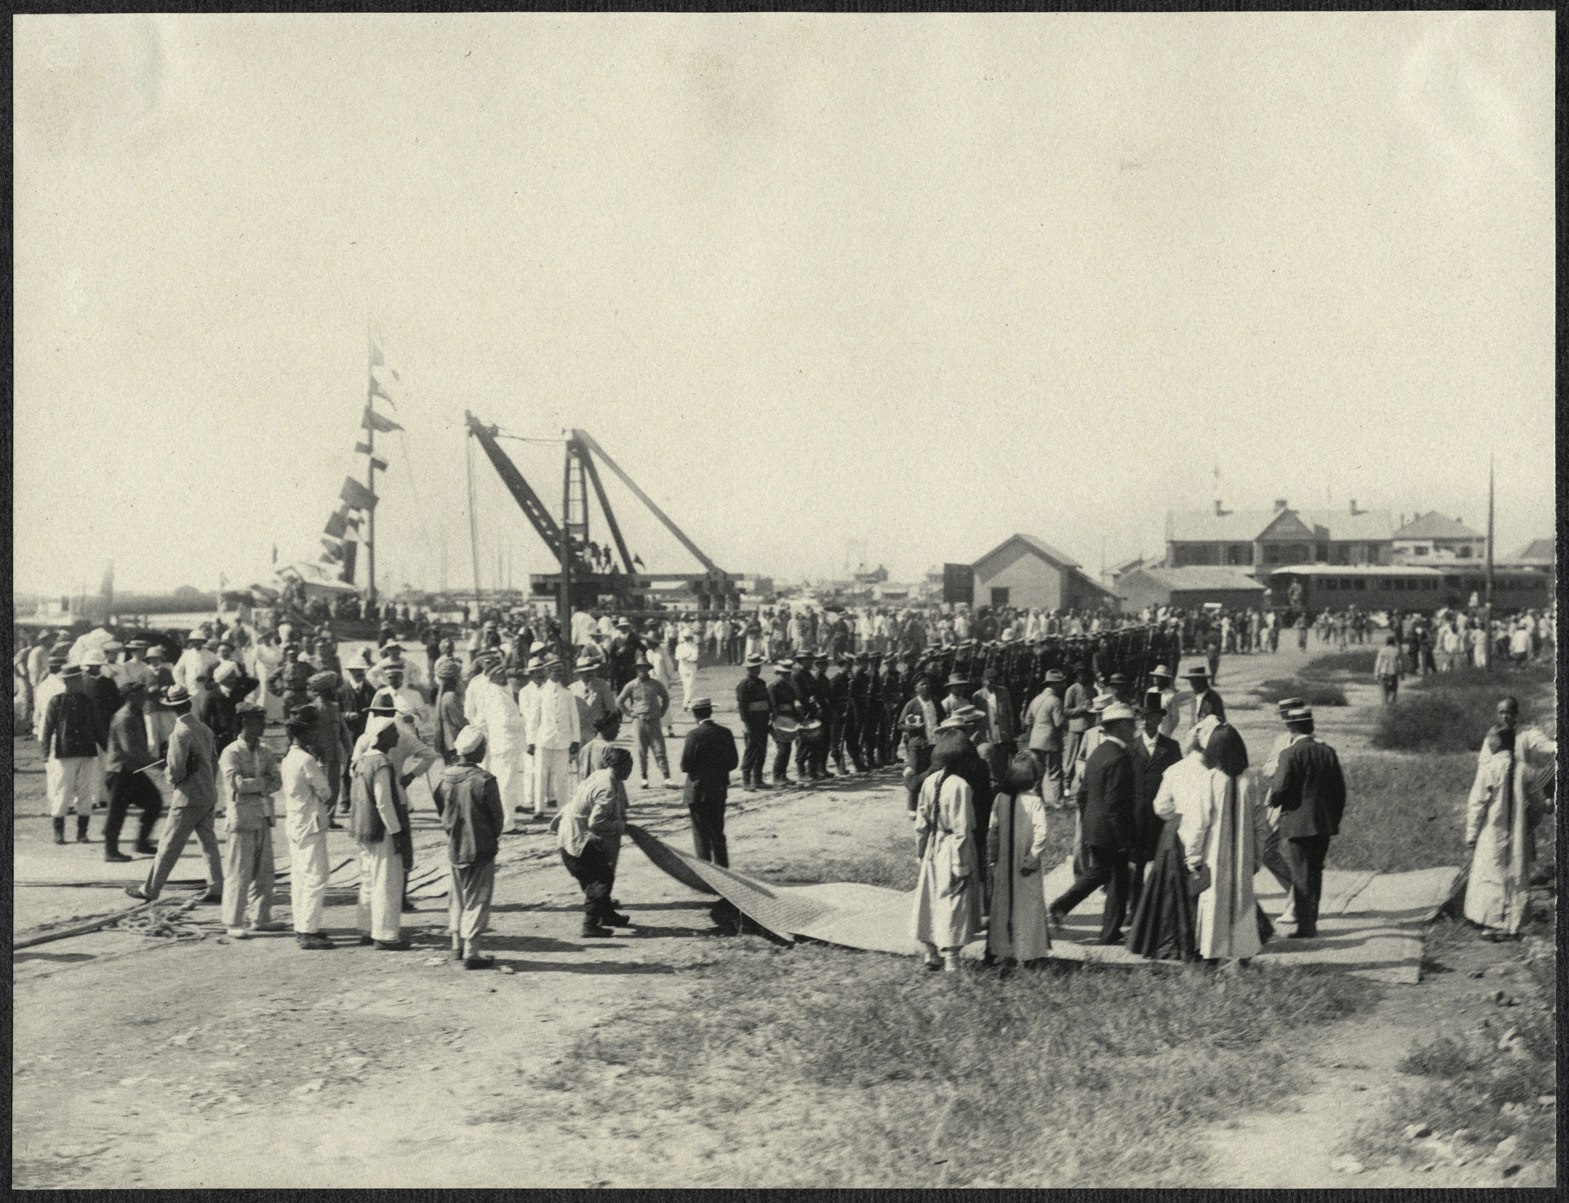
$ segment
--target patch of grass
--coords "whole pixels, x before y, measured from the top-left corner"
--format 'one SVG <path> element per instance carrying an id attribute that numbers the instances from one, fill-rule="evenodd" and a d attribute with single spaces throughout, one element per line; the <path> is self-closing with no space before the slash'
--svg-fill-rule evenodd
<path id="1" fill-rule="evenodd" d="M 1333 868 L 1393 872 L 1467 863 L 1463 843 L 1465 806 L 1476 768 L 1475 753 L 1455 752 L 1418 758 L 1366 752 L 1345 752 L 1340 757 L 1347 784 L 1347 805 L 1340 832 L 1330 846 L 1329 865 Z"/>
<path id="2" fill-rule="evenodd" d="M 1525 721 L 1553 725 L 1543 710 L 1554 710 L 1552 663 L 1536 662 L 1520 667 L 1503 667 L 1492 673 L 1470 668 L 1403 681 L 1401 698 L 1393 705 L 1381 707 L 1370 742 L 1376 748 L 1401 751 L 1476 749 L 1495 719 L 1497 703 L 1502 696 L 1513 694 L 1522 700 Z"/>
<path id="3" fill-rule="evenodd" d="M 1369 648 L 1364 650 L 1329 653 L 1315 658 L 1301 669 L 1300 676 L 1306 679 L 1325 680 L 1338 675 L 1350 675 L 1365 678 L 1371 677 L 1377 649 Z"/>
<path id="4" fill-rule="evenodd" d="M 1556 1122 L 1556 1099 L 1544 1106 L 1538 1099 L 1556 1094 L 1555 1075 L 1557 1048 L 1554 1006 L 1554 959 L 1550 940 L 1532 941 L 1524 960 L 1526 975 L 1512 980 L 1525 986 L 1526 998 L 1507 1012 L 1509 1025 L 1444 1034 L 1411 1050 L 1397 1068 L 1419 1080 L 1415 1085 L 1399 1087 L 1381 1124 L 1359 1137 L 1353 1148 L 1367 1160 L 1419 1163 L 1431 1159 L 1434 1140 L 1449 1140 L 1461 1153 L 1474 1157 L 1491 1153 L 1500 1142 L 1513 1138 L 1514 1150 L 1509 1159 L 1519 1163 L 1553 1160 Z M 1408 1140 L 1402 1133 L 1411 1124 L 1425 1124 L 1433 1130 L 1431 1139 Z"/>
<path id="5" fill-rule="evenodd" d="M 744 1185 L 913 1186 L 1139 1184 L 1198 1169 L 1207 1154 L 1191 1137 L 1194 1126 L 1275 1101 L 1300 1085 L 1280 1032 L 1320 1026 L 1350 1013 L 1372 995 L 1367 984 L 1343 975 L 1170 966 L 1140 972 L 1060 966 L 1001 977 L 989 972 L 928 975 L 909 959 L 804 944 L 782 952 L 742 946 L 704 972 L 688 1007 L 632 1023 L 612 1022 L 579 1041 L 568 1057 L 582 1069 L 599 1062 L 618 1108 L 677 1105 L 683 1120 L 710 1130 L 724 1146 L 749 1149 Z"/>
<path id="6" fill-rule="evenodd" d="M 1252 691 L 1265 702 L 1276 703 L 1287 697 L 1298 697 L 1309 707 L 1340 707 L 1349 704 L 1345 692 L 1339 685 L 1313 680 L 1293 678 L 1272 678 L 1264 681 Z"/>

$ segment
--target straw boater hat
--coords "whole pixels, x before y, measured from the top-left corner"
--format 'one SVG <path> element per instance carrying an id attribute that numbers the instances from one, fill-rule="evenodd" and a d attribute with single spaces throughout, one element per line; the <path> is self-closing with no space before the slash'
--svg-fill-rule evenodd
<path id="1" fill-rule="evenodd" d="M 793 671 L 795 666 L 793 661 L 788 658 L 784 658 L 775 663 L 774 668 L 775 672 L 786 673 Z"/>
<path id="2" fill-rule="evenodd" d="M 1124 720 L 1133 721 L 1138 717 L 1132 707 L 1123 702 L 1114 702 L 1106 707 L 1101 717 L 1103 724 Z"/>
<path id="3" fill-rule="evenodd" d="M 1303 705 L 1292 709 L 1284 715 L 1285 720 L 1288 725 L 1309 722 L 1313 721 L 1313 714 L 1310 707 Z"/>
<path id="4" fill-rule="evenodd" d="M 1183 674 L 1184 679 L 1193 680 L 1208 680 L 1209 674 L 1206 666 L 1201 663 L 1197 663 L 1190 666 Z"/>
<path id="5" fill-rule="evenodd" d="M 689 705 L 689 710 L 693 712 L 700 710 L 713 710 L 713 704 L 711 698 L 705 697 L 700 697 L 692 700 Z"/>
<path id="6" fill-rule="evenodd" d="M 578 658 L 574 665 L 574 671 L 579 672 L 591 672 L 597 667 L 598 661 L 594 658 L 586 655 Z"/>
<path id="7" fill-rule="evenodd" d="M 1294 697 L 1289 698 L 1283 698 L 1278 701 L 1277 706 L 1279 714 L 1283 717 L 1290 711 L 1304 706 L 1305 704 L 1302 699 Z"/>
<path id="8" fill-rule="evenodd" d="M 1150 675 L 1153 678 L 1163 678 L 1167 680 L 1172 680 L 1172 675 L 1169 669 L 1163 664 L 1159 664 L 1151 670 Z"/>
<path id="9" fill-rule="evenodd" d="M 752 653 L 746 657 L 745 664 L 748 667 L 760 667 L 766 662 L 764 657 L 759 653 Z"/>
<path id="10" fill-rule="evenodd" d="M 949 676 L 946 682 L 946 686 L 951 687 L 956 685 L 963 686 L 970 683 L 968 678 L 962 674 L 955 672 Z"/>
<path id="11" fill-rule="evenodd" d="M 1063 683 L 1065 679 L 1063 673 L 1057 669 L 1049 669 L 1044 676 L 1045 683 Z"/>

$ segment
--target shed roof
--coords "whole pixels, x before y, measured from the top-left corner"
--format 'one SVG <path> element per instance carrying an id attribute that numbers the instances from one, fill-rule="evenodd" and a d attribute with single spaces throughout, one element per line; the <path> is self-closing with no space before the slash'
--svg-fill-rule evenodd
<path id="1" fill-rule="evenodd" d="M 1136 578 L 1146 578 L 1174 592 L 1209 590 L 1244 590 L 1261 592 L 1266 588 L 1262 583 L 1238 569 L 1219 566 L 1185 566 L 1187 567 L 1163 568 L 1153 567 L 1140 569 L 1128 574 L 1121 583 L 1125 586 Z"/>
<path id="2" fill-rule="evenodd" d="M 1063 568 L 1074 569 L 1082 567 L 1077 561 L 1049 544 L 1033 536 L 1020 533 L 1015 533 L 1000 544 L 974 562 L 973 567 L 978 568 L 983 564 L 1016 543 L 1022 543 L 1038 555 L 1049 560 Z"/>
<path id="3" fill-rule="evenodd" d="M 1353 514 L 1345 510 L 1287 508 L 1289 511 L 1267 510 L 1240 510 L 1217 514 L 1212 510 L 1168 511 L 1168 540 L 1179 542 L 1252 542 L 1285 512 L 1293 513 L 1308 527 L 1324 527 L 1331 541 L 1384 541 L 1393 537 L 1395 526 L 1393 516 L 1389 510 L 1366 510 Z"/>
<path id="4" fill-rule="evenodd" d="M 1502 562 L 1514 564 L 1535 564 L 1552 566 L 1555 562 L 1555 547 L 1554 540 L 1550 538 L 1532 540 L 1515 555 Z"/>

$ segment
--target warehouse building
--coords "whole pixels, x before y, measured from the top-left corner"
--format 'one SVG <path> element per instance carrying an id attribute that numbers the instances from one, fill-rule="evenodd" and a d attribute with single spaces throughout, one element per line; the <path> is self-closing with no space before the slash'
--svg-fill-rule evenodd
<path id="1" fill-rule="evenodd" d="M 1118 609 L 1117 595 L 1091 579 L 1074 559 L 1045 542 L 1030 535 L 1015 534 L 969 566 L 969 600 L 972 605 L 1053 610 Z M 954 573 L 950 564 L 944 591 L 963 591 L 962 573 Z"/>
<path id="2" fill-rule="evenodd" d="M 1139 611 L 1148 607 L 1171 606 L 1195 610 L 1211 603 L 1230 609 L 1256 608 L 1264 604 L 1266 587 L 1238 568 L 1191 566 L 1180 568 L 1149 567 L 1136 569 L 1120 576 L 1117 589 L 1125 611 Z"/>

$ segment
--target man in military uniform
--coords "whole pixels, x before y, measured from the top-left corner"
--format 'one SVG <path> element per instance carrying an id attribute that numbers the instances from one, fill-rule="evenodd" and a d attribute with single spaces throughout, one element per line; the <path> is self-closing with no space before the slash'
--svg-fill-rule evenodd
<path id="1" fill-rule="evenodd" d="M 818 711 L 816 678 L 812 672 L 814 658 L 810 650 L 804 650 L 790 679 L 796 692 L 800 709 L 797 717 L 802 723 L 821 718 Z M 815 744 L 803 735 L 796 740 L 794 758 L 798 781 L 815 780 L 819 775 L 815 762 L 815 753 L 808 747 Z"/>
<path id="2" fill-rule="evenodd" d="M 865 754 L 865 731 L 868 725 L 870 677 L 868 666 L 871 658 L 868 653 L 855 653 L 852 658 L 856 666 L 849 680 L 849 708 L 846 725 L 845 738 L 858 773 L 868 773 L 872 767 Z"/>
<path id="3" fill-rule="evenodd" d="M 868 668 L 866 722 L 862 732 L 862 757 L 868 770 L 882 767 L 884 762 L 882 754 L 882 732 L 883 720 L 881 663 L 883 659 L 882 654 L 873 652 L 870 657 Z"/>
<path id="4" fill-rule="evenodd" d="M 903 737 L 898 724 L 899 716 L 907 699 L 906 683 L 898 668 L 894 655 L 890 654 L 883 676 L 881 686 L 882 712 L 880 722 L 880 742 L 881 764 L 894 765 L 898 760 L 898 750 Z"/>
<path id="5" fill-rule="evenodd" d="M 792 677 L 794 670 L 793 661 L 786 659 L 775 665 L 776 679 L 768 689 L 773 719 L 788 718 L 800 722 L 803 717 L 803 706 Z M 776 748 L 772 769 L 772 784 L 777 787 L 789 785 L 788 768 L 793 744 L 798 741 L 795 734 L 781 734 L 776 728 L 774 735 Z"/>
<path id="6" fill-rule="evenodd" d="M 837 670 L 833 676 L 827 678 L 828 711 L 830 724 L 828 741 L 838 775 L 842 777 L 848 775 L 845 760 L 848 730 L 851 724 L 850 677 L 845 668 L 852 658 L 841 653 L 834 662 Z M 853 743 L 849 743 L 850 756 L 856 770 L 860 770 L 859 750 Z M 827 656 L 819 656 L 819 668 L 828 660 Z"/>
<path id="7" fill-rule="evenodd" d="M 738 684 L 736 692 L 738 713 L 744 728 L 744 750 L 741 762 L 744 790 L 764 788 L 763 776 L 772 711 L 772 704 L 767 684 L 760 679 L 764 659 L 760 654 L 752 653 L 745 660 L 746 674 Z"/>
<path id="8" fill-rule="evenodd" d="M 830 775 L 827 764 L 835 726 L 833 684 L 827 674 L 830 657 L 826 652 L 819 652 L 814 657 L 814 673 L 811 677 L 815 717 L 823 724 L 819 738 L 814 741 L 809 761 L 814 779 L 827 779 Z M 841 750 L 841 770 L 842 774 L 842 754 Z"/>

